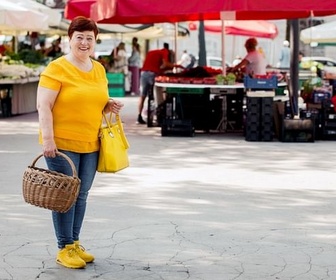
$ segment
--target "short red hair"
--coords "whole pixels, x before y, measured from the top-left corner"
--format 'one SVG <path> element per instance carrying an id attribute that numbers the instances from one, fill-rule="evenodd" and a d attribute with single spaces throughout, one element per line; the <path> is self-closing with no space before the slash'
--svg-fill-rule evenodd
<path id="1" fill-rule="evenodd" d="M 86 31 L 93 31 L 95 35 L 96 39 L 99 32 L 98 28 L 96 24 L 92 19 L 84 17 L 85 16 L 79 16 L 75 18 L 74 18 L 70 24 L 69 28 L 68 29 L 68 37 L 69 35 L 70 39 L 75 31 L 81 32 Z"/>

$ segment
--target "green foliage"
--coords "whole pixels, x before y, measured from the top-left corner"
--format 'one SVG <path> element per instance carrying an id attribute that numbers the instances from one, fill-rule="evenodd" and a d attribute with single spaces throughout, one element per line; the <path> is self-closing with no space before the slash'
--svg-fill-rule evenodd
<path id="1" fill-rule="evenodd" d="M 300 66 L 302 69 L 306 69 L 311 70 L 315 68 L 323 69 L 323 64 L 312 60 L 308 60 L 310 61 L 305 61 L 301 62 Z"/>
<path id="2" fill-rule="evenodd" d="M 215 77 L 218 84 L 234 84 L 236 80 L 236 75 L 233 73 L 229 73 L 225 76 L 221 74 L 216 75 L 216 77 Z"/>
<path id="3" fill-rule="evenodd" d="M 231 81 L 235 81 L 236 79 L 236 75 L 233 73 L 228 73 L 227 76 L 226 75 L 228 81 L 231 80 Z"/>
<path id="4" fill-rule="evenodd" d="M 303 85 L 303 90 L 304 92 L 309 94 L 313 92 L 315 86 L 316 87 L 320 87 L 322 86 L 322 82 L 321 78 L 317 77 L 315 77 L 310 79 L 309 79 L 304 82 Z"/>
<path id="5" fill-rule="evenodd" d="M 15 61 L 22 61 L 23 63 L 38 64 L 44 64 L 45 60 L 45 57 L 39 52 L 34 50 L 24 49 L 17 53 L 11 52 L 7 52 L 6 55 L 9 56 L 10 60 Z"/>

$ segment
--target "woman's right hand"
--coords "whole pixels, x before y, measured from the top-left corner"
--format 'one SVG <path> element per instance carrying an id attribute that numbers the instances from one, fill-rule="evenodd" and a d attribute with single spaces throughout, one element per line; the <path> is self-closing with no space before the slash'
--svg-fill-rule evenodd
<path id="1" fill-rule="evenodd" d="M 43 140 L 43 153 L 44 157 L 50 157 L 52 158 L 56 157 L 57 148 L 54 140 L 52 139 L 50 140 Z"/>

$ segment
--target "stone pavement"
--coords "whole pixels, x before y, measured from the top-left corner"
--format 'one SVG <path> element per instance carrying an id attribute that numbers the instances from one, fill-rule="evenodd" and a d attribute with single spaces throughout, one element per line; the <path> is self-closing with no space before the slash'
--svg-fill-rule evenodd
<path id="1" fill-rule="evenodd" d="M 123 118 L 131 146 L 129 152 L 131 167 L 117 174 L 97 174 L 89 199 L 87 213 L 81 236 L 82 244 L 96 256 L 96 261 L 81 270 L 66 269 L 54 263 L 57 249 L 52 226 L 50 211 L 26 204 L 23 200 L 21 190 L 21 179 L 24 170 L 41 150 L 37 142 L 37 114 L 33 113 L 0 120 L 0 251 L 2 258 L 0 269 L 0 280 L 92 280 L 129 280 L 133 279 L 154 280 L 230 280 L 236 279 L 253 280 L 266 279 L 297 280 L 336 279 L 336 209 L 335 166 L 336 150 L 334 141 L 319 141 L 312 143 L 246 142 L 242 135 L 226 134 L 196 134 L 194 138 L 172 137 L 161 137 L 159 128 L 149 128 L 135 124 L 137 97 L 120 98 L 126 103 Z M 41 159 L 36 165 L 45 163 Z"/>

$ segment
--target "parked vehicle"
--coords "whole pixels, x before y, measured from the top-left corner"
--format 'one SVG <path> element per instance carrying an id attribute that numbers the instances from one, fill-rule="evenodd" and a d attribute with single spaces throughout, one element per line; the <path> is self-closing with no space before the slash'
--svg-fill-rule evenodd
<path id="1" fill-rule="evenodd" d="M 220 57 L 211 56 L 207 56 L 207 65 L 205 66 L 211 67 L 217 69 L 222 69 L 222 58 Z M 198 57 L 196 57 L 196 62 L 194 66 L 194 67 L 198 66 Z M 226 67 L 230 67 L 230 63 L 226 61 Z"/>
<path id="2" fill-rule="evenodd" d="M 307 57 L 303 57 L 301 62 L 302 68 L 310 68 L 311 67 L 311 63 L 316 62 L 322 66 L 332 67 L 336 67 L 336 60 L 328 57 L 314 56 L 309 56 L 311 57 L 305 56 Z M 306 64 L 306 67 L 305 66 Z"/>

